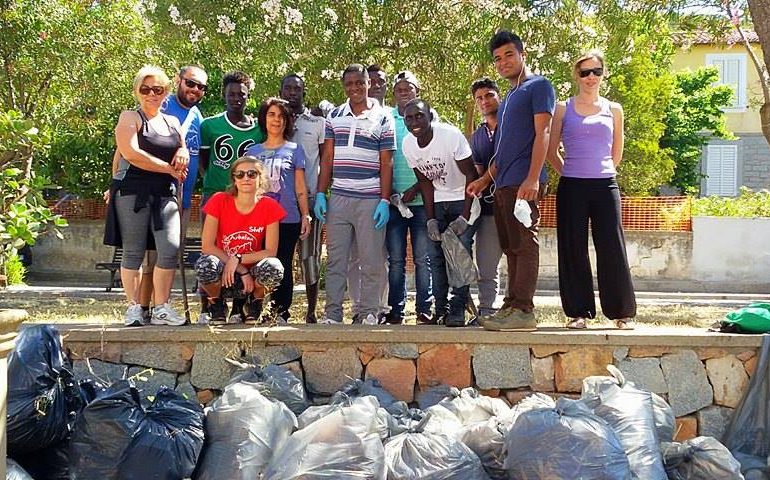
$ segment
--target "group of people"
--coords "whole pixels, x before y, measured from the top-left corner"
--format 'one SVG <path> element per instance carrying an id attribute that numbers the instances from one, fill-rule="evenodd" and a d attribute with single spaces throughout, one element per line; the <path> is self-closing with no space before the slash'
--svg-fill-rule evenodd
<path id="1" fill-rule="evenodd" d="M 460 130 L 444 122 L 420 95 L 421 84 L 411 71 L 401 71 L 391 80 L 379 66 L 348 65 L 341 77 L 346 101 L 320 116 L 304 107 L 305 81 L 297 74 L 283 76 L 276 96 L 262 101 L 256 119 L 245 113 L 252 80 L 242 72 L 227 73 L 221 82 L 226 111 L 204 120 L 196 105 L 208 89 L 206 72 L 195 66 L 181 68 L 172 94 L 170 80 L 159 68 L 145 67 L 135 76 L 134 93 L 140 108 L 122 113 L 115 131 L 116 145 L 105 242 L 124 247 L 121 275 L 128 303 L 124 323 L 184 325 L 185 321 L 168 303 L 179 249 L 189 222 L 191 197 L 198 173 L 203 176 L 201 254 L 195 272 L 201 287 L 202 319 L 213 324 L 264 319 L 263 308 L 280 323 L 289 320 L 293 288 L 292 261 L 298 249 L 307 293 L 306 323 L 341 324 L 346 293 L 352 301 L 354 324 L 403 323 L 406 300 L 406 247 L 411 244 L 415 278 L 417 323 L 461 327 L 469 324 L 470 284 L 451 283 L 442 242 L 452 236 L 472 258 L 474 238 L 479 294 L 478 323 L 487 330 L 535 330 L 534 298 L 539 266 L 539 202 L 547 192 L 546 160 L 560 176 L 557 194 L 557 228 L 560 292 L 568 328 L 581 329 L 596 315 L 588 242 L 589 223 L 595 243 L 601 311 L 620 328 L 630 327 L 637 310 L 620 219 L 620 197 L 615 175 L 623 153 L 623 112 L 621 106 L 598 95 L 606 71 L 602 53 L 592 51 L 576 60 L 573 71 L 578 94 L 558 104 L 550 81 L 527 70 L 523 40 L 509 31 L 499 31 L 488 46 L 497 72 L 511 84 L 504 98 L 496 82 L 486 77 L 473 82 L 470 91 L 484 120 L 468 141 Z M 326 225 L 326 296 L 323 317 L 316 318 L 320 274 L 321 224 Z M 497 267 L 504 252 L 507 262 L 508 286 L 502 307 L 495 309 L 498 283 Z M 387 85 L 391 84 L 395 106 L 386 106 Z M 269 306 L 262 306 L 266 291 L 271 291 Z M 226 297 L 234 299 L 228 316 Z"/>

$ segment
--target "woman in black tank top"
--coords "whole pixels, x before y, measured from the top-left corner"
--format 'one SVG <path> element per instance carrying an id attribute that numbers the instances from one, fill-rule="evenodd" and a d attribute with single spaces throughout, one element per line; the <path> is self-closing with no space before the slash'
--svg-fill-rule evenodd
<path id="1" fill-rule="evenodd" d="M 120 165 L 111 185 L 110 219 L 105 237 L 105 243 L 122 246 L 121 278 L 126 294 L 128 305 L 125 315 L 125 325 L 142 325 L 142 310 L 138 302 L 140 272 L 146 250 L 154 244 L 158 258 L 153 273 L 154 296 L 155 306 L 149 323 L 168 325 L 181 325 L 186 321 L 170 307 L 169 299 L 175 271 L 180 240 L 180 220 L 179 207 L 175 198 L 178 186 L 186 178 L 189 156 L 178 120 L 160 111 L 172 83 L 162 70 L 155 67 L 144 67 L 134 78 L 134 95 L 139 103 L 139 109 L 122 112 L 114 134 L 121 158 Z"/>

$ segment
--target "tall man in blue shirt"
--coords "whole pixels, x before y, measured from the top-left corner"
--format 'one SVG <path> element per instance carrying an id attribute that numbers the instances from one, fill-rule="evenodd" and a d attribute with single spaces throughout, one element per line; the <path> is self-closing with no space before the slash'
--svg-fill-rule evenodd
<path id="1" fill-rule="evenodd" d="M 502 308 L 496 314 L 481 317 L 480 322 L 486 330 L 536 330 L 533 300 L 539 268 L 539 244 L 537 236 L 540 217 L 538 201 L 546 193 L 547 179 L 544 163 L 550 134 L 551 121 L 555 106 L 555 92 L 550 82 L 544 77 L 527 72 L 525 64 L 526 55 L 521 38 L 507 31 L 500 31 L 491 38 L 489 46 L 497 72 L 509 81 L 511 86 L 498 111 L 498 123 L 493 156 L 494 160 L 487 173 L 468 187 L 468 194 L 480 195 L 493 181 L 496 187 L 494 213 L 501 246 L 507 257 L 508 291 Z M 513 212 L 517 199 L 529 203 L 531 224 L 528 228 L 514 217 Z"/>

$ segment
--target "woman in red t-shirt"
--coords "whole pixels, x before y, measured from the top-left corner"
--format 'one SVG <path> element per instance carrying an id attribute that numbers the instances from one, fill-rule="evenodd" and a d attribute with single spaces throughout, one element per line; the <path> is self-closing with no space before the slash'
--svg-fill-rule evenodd
<path id="1" fill-rule="evenodd" d="M 261 163 L 255 157 L 245 156 L 236 160 L 230 168 L 232 185 L 224 192 L 217 193 L 209 199 L 204 208 L 206 215 L 202 232 L 202 255 L 196 263 L 196 276 L 209 297 L 209 310 L 212 324 L 226 323 L 227 307 L 223 297 L 246 298 L 246 321 L 257 321 L 261 312 L 265 289 L 272 290 L 280 283 L 284 272 L 281 262 L 276 258 L 279 236 L 279 221 L 287 214 L 277 201 L 265 196 L 267 176 Z"/>

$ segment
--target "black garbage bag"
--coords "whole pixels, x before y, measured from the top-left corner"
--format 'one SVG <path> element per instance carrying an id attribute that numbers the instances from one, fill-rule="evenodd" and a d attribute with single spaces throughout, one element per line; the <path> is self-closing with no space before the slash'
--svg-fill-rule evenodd
<path id="1" fill-rule="evenodd" d="M 83 402 L 78 387 L 74 380 L 70 363 L 63 351 L 59 332 L 53 325 L 34 325 L 22 330 L 17 338 L 15 348 L 8 359 L 8 388 L 7 429 L 8 453 L 12 455 L 35 451 L 60 442 L 69 436 L 75 421 L 77 413 L 83 408 Z"/>
<path id="2" fill-rule="evenodd" d="M 193 474 L 204 442 L 203 410 L 198 403 L 189 401 L 181 394 L 168 387 L 161 387 L 155 396 L 136 432 L 132 441 L 121 462 L 119 478 L 123 480 L 144 480 L 148 479 L 167 480 L 176 480 L 188 478 Z"/>
<path id="3" fill-rule="evenodd" d="M 257 384 L 245 381 L 239 381 L 226 386 L 221 397 L 217 398 L 206 411 L 205 428 L 206 437 L 203 453 L 193 478 L 197 480 L 254 480 L 260 478 L 274 454 L 274 450 L 288 438 L 297 426 L 297 420 L 295 416 L 283 402 L 268 399 L 260 392 L 260 388 Z"/>
<path id="4" fill-rule="evenodd" d="M 20 465 L 10 458 L 6 458 L 6 480 L 34 480 Z"/>
<path id="5" fill-rule="evenodd" d="M 731 420 L 722 438 L 723 443 L 741 464 L 743 473 L 748 476 L 749 470 L 762 470 L 769 473 L 768 462 L 770 455 L 770 335 L 763 335 L 759 359 L 755 372 L 743 397 L 734 412 Z"/>
<path id="6" fill-rule="evenodd" d="M 439 385 L 427 389 L 427 390 L 419 392 L 417 396 L 417 402 L 420 409 L 424 410 L 432 406 L 437 404 L 447 397 L 453 398 L 459 395 L 459 389 L 448 385 Z"/>
<path id="7" fill-rule="evenodd" d="M 733 456 L 726 447 L 713 437 L 697 437 L 681 443 L 671 442 L 662 442 L 660 448 L 669 480 L 744 480 L 741 470 L 741 465 Z"/>
<path id="8" fill-rule="evenodd" d="M 331 397 L 330 403 L 336 403 L 345 402 L 347 398 L 369 396 L 374 396 L 378 401 L 380 406 L 391 412 L 391 406 L 399 401 L 382 386 L 379 380 L 375 378 L 370 378 L 366 380 L 352 379 L 347 383 Z M 399 407 L 397 405 L 394 410 L 397 411 Z"/>
<path id="9" fill-rule="evenodd" d="M 68 439 L 58 443 L 37 451 L 15 455 L 14 458 L 27 472 L 34 480 L 69 480 L 70 476 L 69 461 L 70 463 L 69 449 L 70 441 Z"/>
<path id="10" fill-rule="evenodd" d="M 452 437 L 422 431 L 422 427 L 429 421 L 430 413 L 413 429 L 388 439 L 384 447 L 389 480 L 488 480 L 481 462 L 474 452 L 461 442 Z"/>
<path id="11" fill-rule="evenodd" d="M 302 381 L 295 376 L 291 371 L 282 366 L 270 364 L 263 367 L 242 363 L 230 362 L 238 365 L 240 369 L 236 371 L 230 379 L 230 383 L 241 382 L 247 382 L 255 385 L 262 395 L 270 399 L 283 402 L 295 415 L 299 415 L 310 406 L 306 391 Z"/>
<path id="12" fill-rule="evenodd" d="M 614 432 L 606 422 L 592 413 L 582 401 L 560 398 L 556 403 L 556 409 L 537 409 L 525 412 L 519 416 L 506 437 L 507 457 L 504 464 L 512 479 L 521 480 L 578 479 L 585 480 L 632 480 L 631 472 L 625 452 Z"/>

